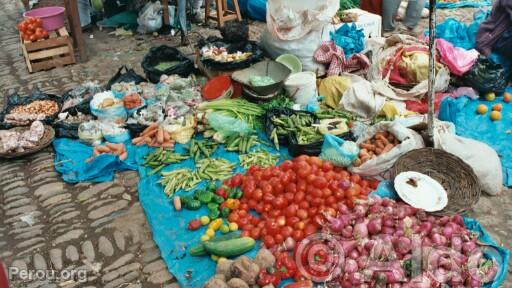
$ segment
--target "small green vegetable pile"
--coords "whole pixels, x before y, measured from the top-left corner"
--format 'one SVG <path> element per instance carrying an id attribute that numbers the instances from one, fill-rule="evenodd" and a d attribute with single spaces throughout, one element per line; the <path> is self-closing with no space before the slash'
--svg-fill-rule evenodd
<path id="1" fill-rule="evenodd" d="M 266 143 L 259 141 L 257 136 L 253 135 L 244 135 L 240 136 L 238 135 L 234 135 L 236 136 L 231 136 L 225 139 L 224 146 L 225 144 L 225 150 L 227 151 L 243 153 L 248 153 L 250 149 L 251 148 L 255 145 L 260 144 L 266 144 Z"/>
<path id="2" fill-rule="evenodd" d="M 271 133 L 271 137 L 278 150 L 279 148 L 278 137 L 294 133 L 297 137 L 299 144 L 307 144 L 321 140 L 323 136 L 319 133 L 317 128 L 313 126 L 315 120 L 312 115 L 305 113 L 298 112 L 290 116 L 284 115 L 275 116 L 271 118 L 273 125 L 274 123 L 274 128 Z"/>
<path id="3" fill-rule="evenodd" d="M 256 165 L 264 168 L 268 167 L 275 166 L 279 160 L 280 156 L 275 154 L 272 154 L 262 149 L 257 150 L 248 154 L 239 155 L 240 165 L 246 169 L 250 168 L 252 166 Z"/>
<path id="4" fill-rule="evenodd" d="M 213 180 L 223 180 L 228 178 L 232 175 L 232 171 L 236 165 L 224 159 L 218 158 L 209 158 L 196 161 L 196 165 L 197 169 L 196 172 L 197 176 L 202 179 Z"/>
<path id="5" fill-rule="evenodd" d="M 192 139 L 191 142 L 190 146 L 187 148 L 189 153 L 189 156 L 194 158 L 195 161 L 197 161 L 202 157 L 208 158 L 209 157 L 214 153 L 218 146 L 218 143 L 208 140 L 196 140 Z"/>
<path id="6" fill-rule="evenodd" d="M 165 186 L 164 191 L 168 196 L 172 196 L 176 192 L 182 189 L 186 191 L 189 191 L 197 185 L 202 179 L 195 173 L 190 169 L 178 169 L 168 172 L 161 172 L 162 178 L 159 182 Z"/>
<path id="7" fill-rule="evenodd" d="M 153 168 L 148 174 L 148 176 L 154 175 L 162 169 L 167 165 L 181 162 L 189 158 L 187 155 L 180 154 L 171 152 L 171 151 L 163 149 L 164 148 L 160 148 L 145 156 L 145 160 L 143 165 Z"/>

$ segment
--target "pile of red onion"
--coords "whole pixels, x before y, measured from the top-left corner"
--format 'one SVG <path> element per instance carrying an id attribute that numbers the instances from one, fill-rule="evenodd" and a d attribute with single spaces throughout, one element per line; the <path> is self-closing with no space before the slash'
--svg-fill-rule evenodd
<path id="1" fill-rule="evenodd" d="M 338 207 L 338 214 L 336 218 L 325 214 L 327 221 L 322 230 L 333 235 L 343 249 L 344 261 L 337 273 L 331 281 L 339 287 L 393 287 L 420 288 L 441 287 L 446 284 L 452 287 L 479 287 L 495 278 L 498 268 L 495 261 L 486 259 L 477 244 L 477 235 L 466 229 L 461 215 L 439 217 L 428 215 L 425 211 L 414 208 L 404 203 L 385 198 L 373 197 L 367 201 L 360 201 L 352 209 L 342 203 Z"/>

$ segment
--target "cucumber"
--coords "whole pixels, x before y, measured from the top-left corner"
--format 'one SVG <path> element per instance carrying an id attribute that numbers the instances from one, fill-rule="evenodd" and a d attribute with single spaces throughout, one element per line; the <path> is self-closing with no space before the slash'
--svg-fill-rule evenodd
<path id="1" fill-rule="evenodd" d="M 231 257 L 238 256 L 247 252 L 251 250 L 255 245 L 255 240 L 249 237 L 242 237 L 244 238 L 233 239 L 221 241 L 215 241 L 213 242 L 209 241 L 204 243 L 204 247 L 207 252 L 213 255 L 224 257 Z"/>
<path id="2" fill-rule="evenodd" d="M 208 241 L 209 242 L 216 242 L 234 239 L 240 238 L 241 232 L 239 231 L 234 231 L 224 235 L 218 236 Z M 204 243 L 199 243 L 189 249 L 189 254 L 192 256 L 204 256 L 208 254 L 209 253 L 205 250 Z"/>

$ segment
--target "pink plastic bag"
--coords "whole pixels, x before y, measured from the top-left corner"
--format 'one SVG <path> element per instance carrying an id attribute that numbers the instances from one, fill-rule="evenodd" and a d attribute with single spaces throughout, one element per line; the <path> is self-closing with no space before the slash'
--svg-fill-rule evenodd
<path id="1" fill-rule="evenodd" d="M 462 48 L 458 47 L 454 47 L 451 43 L 443 39 L 436 39 L 436 47 L 439 53 L 440 61 L 446 65 L 453 74 L 460 76 L 469 71 L 477 59 L 479 54 L 476 50 L 466 50 Z"/>

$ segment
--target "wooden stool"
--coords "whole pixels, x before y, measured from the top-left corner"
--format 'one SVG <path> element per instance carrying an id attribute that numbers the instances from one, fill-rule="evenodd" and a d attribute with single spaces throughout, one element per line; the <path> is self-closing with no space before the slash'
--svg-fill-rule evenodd
<path id="1" fill-rule="evenodd" d="M 226 21 L 236 20 L 241 21 L 242 19 L 239 6 L 237 0 L 232 0 L 235 11 L 230 10 L 228 9 L 227 0 L 216 0 L 216 7 L 217 11 L 216 15 L 210 15 L 211 0 L 205 0 L 205 21 L 207 25 L 210 19 L 218 21 L 218 27 L 221 28 L 223 27 Z"/>

